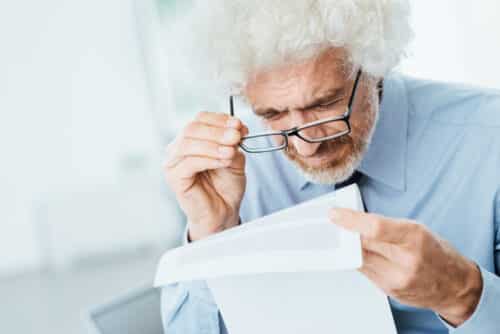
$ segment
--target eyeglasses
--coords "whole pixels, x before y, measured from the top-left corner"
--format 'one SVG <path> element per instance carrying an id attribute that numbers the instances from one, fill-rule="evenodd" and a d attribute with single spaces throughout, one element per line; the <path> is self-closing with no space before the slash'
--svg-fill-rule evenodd
<path id="1" fill-rule="evenodd" d="M 349 120 L 352 112 L 352 106 L 354 101 L 357 88 L 362 72 L 360 69 L 357 74 L 346 111 L 341 116 L 336 116 L 312 122 L 304 125 L 300 127 L 296 127 L 286 130 L 262 133 L 253 135 L 243 136 L 240 146 L 243 150 L 249 153 L 264 153 L 287 149 L 290 136 L 296 136 L 305 142 L 313 144 L 333 140 L 349 134 L 351 132 L 351 128 Z M 234 117 L 234 96 L 230 95 L 230 115 Z M 319 126 L 323 130 L 320 133 Z M 338 111 L 334 113 L 338 115 Z"/>

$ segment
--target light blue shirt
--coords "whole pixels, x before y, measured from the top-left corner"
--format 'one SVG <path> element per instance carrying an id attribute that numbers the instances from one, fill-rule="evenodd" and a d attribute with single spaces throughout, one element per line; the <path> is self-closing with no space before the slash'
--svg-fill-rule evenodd
<path id="1" fill-rule="evenodd" d="M 364 175 L 359 184 L 366 210 L 390 217 L 413 219 L 426 226 L 437 235 L 451 243 L 460 253 L 476 262 L 482 271 L 483 289 L 479 304 L 471 318 L 458 328 L 448 327 L 433 311 L 405 306 L 391 299 L 391 307 L 398 332 L 402 334 L 440 333 L 473 334 L 500 333 L 500 92 L 415 79 L 396 74 L 385 79 L 380 115 L 372 142 L 358 170 Z M 242 221 L 245 222 L 335 190 L 333 186 L 316 185 L 307 182 L 281 152 L 247 156 L 247 173 L 248 183 L 241 210 Z M 216 334 L 227 332 L 216 306 L 204 282 L 191 282 L 168 286 L 163 289 L 162 314 L 166 333 L 193 334 L 197 333 Z"/>

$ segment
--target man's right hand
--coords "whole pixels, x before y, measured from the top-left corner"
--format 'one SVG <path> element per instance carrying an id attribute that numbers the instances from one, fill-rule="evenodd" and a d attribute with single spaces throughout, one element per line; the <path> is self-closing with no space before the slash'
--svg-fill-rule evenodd
<path id="1" fill-rule="evenodd" d="M 195 241 L 239 224 L 239 209 L 246 185 L 245 166 L 245 156 L 238 148 L 241 138 L 248 133 L 248 129 L 244 126 L 240 120 L 225 114 L 202 112 L 197 115 L 195 120 L 189 123 L 181 133 L 167 147 L 167 155 L 164 167 L 167 183 L 175 193 L 178 202 L 188 219 L 188 231 L 190 240 Z"/>

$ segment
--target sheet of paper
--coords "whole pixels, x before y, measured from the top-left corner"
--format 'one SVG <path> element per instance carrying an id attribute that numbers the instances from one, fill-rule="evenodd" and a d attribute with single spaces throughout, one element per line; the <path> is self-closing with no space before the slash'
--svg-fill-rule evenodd
<path id="1" fill-rule="evenodd" d="M 317 334 L 334 334 L 338 333 L 355 334 L 376 333 L 395 334 L 396 330 L 386 296 L 359 272 L 350 270 L 318 273 L 310 272 L 263 274 L 256 274 L 237 277 L 227 277 L 207 281 L 226 324 L 229 334 L 275 334 L 279 333 L 294 334 L 312 333 Z"/>
<path id="2" fill-rule="evenodd" d="M 162 257 L 155 281 L 156 286 L 182 281 L 204 279 L 210 288 L 227 326 L 230 334 L 261 333 L 363 333 L 367 332 L 396 333 L 387 298 L 370 282 L 355 270 L 361 266 L 361 249 L 359 236 L 339 228 L 328 222 L 328 210 L 335 206 L 363 210 L 359 189 L 354 185 L 332 193 L 248 223 L 206 239 L 168 252 Z"/>

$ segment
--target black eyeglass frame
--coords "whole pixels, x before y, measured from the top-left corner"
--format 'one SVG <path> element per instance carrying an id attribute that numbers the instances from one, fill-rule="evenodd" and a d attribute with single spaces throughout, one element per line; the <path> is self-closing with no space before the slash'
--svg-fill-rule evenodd
<path id="1" fill-rule="evenodd" d="M 264 153 L 282 150 L 288 147 L 288 140 L 289 136 L 296 136 L 306 142 L 311 144 L 325 142 L 331 140 L 333 140 L 351 133 L 350 117 L 352 113 L 352 107 L 355 97 L 358 85 L 363 70 L 358 70 L 346 112 L 342 115 L 327 119 L 320 120 L 306 124 L 300 127 L 296 127 L 286 130 L 262 133 L 253 135 L 243 136 L 240 146 L 246 153 Z M 316 139 L 308 139 L 301 135 L 300 132 L 306 129 L 333 122 L 344 122 L 347 127 L 346 130 L 327 137 Z M 282 145 L 273 148 L 257 149 L 248 148 L 243 143 L 244 140 L 266 137 L 271 137 L 274 136 L 282 136 L 284 140 Z M 230 115 L 234 117 L 234 96 L 230 94 Z"/>

